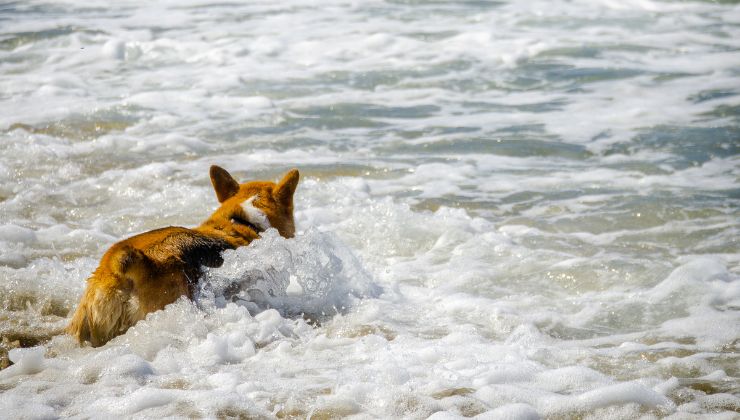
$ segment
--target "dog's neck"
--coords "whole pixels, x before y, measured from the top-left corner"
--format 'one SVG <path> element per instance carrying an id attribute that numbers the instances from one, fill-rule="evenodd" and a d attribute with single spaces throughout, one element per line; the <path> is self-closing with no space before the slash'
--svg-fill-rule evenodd
<path id="1" fill-rule="evenodd" d="M 199 226 L 193 229 L 194 230 L 204 235 L 225 241 L 233 248 L 235 248 L 248 245 L 252 240 L 256 239 L 253 234 L 245 229 L 228 222 L 212 218 L 210 218 Z"/>

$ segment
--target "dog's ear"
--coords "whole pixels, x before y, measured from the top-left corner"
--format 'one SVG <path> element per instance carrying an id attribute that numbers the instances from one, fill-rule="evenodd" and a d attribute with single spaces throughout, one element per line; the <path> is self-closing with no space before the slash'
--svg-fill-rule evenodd
<path id="1" fill-rule="evenodd" d="M 239 190 L 239 183 L 224 169 L 218 166 L 214 165 L 210 169 L 210 177 L 219 202 L 223 202 L 236 194 Z"/>
<path id="2" fill-rule="evenodd" d="M 293 200 L 293 196 L 299 181 L 299 174 L 298 170 L 294 169 L 286 173 L 274 189 L 274 194 L 277 200 L 286 207 L 292 206 Z"/>

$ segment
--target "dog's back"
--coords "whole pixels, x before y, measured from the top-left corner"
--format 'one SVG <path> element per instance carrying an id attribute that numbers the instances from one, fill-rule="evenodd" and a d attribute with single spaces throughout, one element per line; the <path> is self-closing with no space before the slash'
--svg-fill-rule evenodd
<path id="1" fill-rule="evenodd" d="M 145 317 L 147 313 L 161 309 L 184 295 L 191 299 L 203 266 L 215 267 L 222 264 L 221 251 L 233 247 L 223 240 L 207 236 L 191 229 L 176 227 L 169 227 L 144 233 L 115 244 L 104 255 L 99 266 L 88 281 L 88 287 L 77 309 L 67 330 L 81 342 L 88 341 L 94 346 L 98 346 L 123 333 L 131 326 Z"/>

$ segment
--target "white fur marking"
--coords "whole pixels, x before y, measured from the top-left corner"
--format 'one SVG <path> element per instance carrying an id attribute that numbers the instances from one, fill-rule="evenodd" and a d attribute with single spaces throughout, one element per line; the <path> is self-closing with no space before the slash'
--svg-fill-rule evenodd
<path id="1" fill-rule="evenodd" d="M 265 213 L 260 210 L 253 205 L 254 200 L 259 196 L 255 195 L 250 198 L 243 203 L 242 202 L 242 207 L 246 215 L 249 222 L 259 227 L 263 230 L 271 229 L 271 225 Z"/>
<path id="2" fill-rule="evenodd" d="M 128 300 L 128 308 L 129 314 L 131 319 L 137 319 L 140 309 L 140 303 L 137 295 L 131 295 Z"/>

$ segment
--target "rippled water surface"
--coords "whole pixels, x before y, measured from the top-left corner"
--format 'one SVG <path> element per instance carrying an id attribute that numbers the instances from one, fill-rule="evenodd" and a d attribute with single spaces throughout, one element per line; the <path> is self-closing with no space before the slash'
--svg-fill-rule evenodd
<path id="1" fill-rule="evenodd" d="M 0 411 L 12 418 L 96 417 L 459 418 L 736 418 L 740 409 L 740 249 L 740 7 L 736 2 L 623 0 L 481 1 L 406 0 L 384 1 L 31 1 L 0 3 L 0 330 L 3 365 L 14 364 L 0 372 Z M 218 205 L 206 174 L 215 162 L 242 179 L 275 179 L 294 166 L 303 174 L 296 201 L 297 238 L 287 241 L 270 232 L 247 248 L 226 252 L 224 266 L 207 272 L 198 302 L 177 301 L 99 349 L 80 347 L 61 332 L 101 254 L 114 242 L 132 234 L 167 225 L 196 226 Z M 223 297 L 235 285 L 243 288 L 236 300 Z"/>

